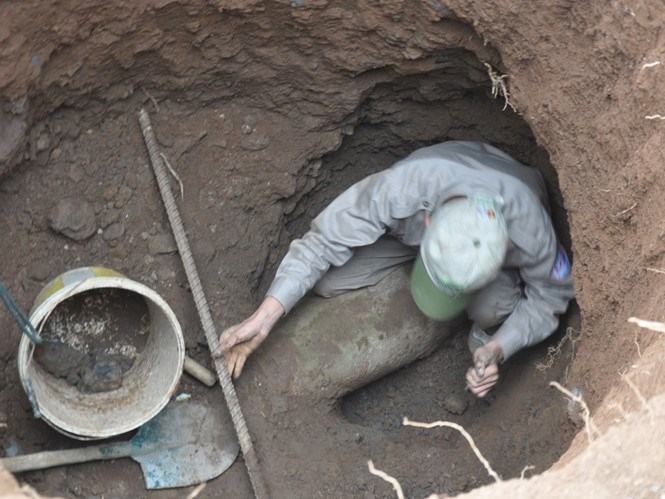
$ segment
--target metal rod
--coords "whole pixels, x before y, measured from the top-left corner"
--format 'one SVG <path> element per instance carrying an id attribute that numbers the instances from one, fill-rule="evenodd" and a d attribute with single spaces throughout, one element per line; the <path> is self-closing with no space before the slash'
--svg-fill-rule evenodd
<path id="1" fill-rule="evenodd" d="M 172 193 L 163 160 L 159 152 L 148 113 L 145 109 L 140 109 L 139 120 L 146 145 L 177 245 L 186 273 L 192 293 L 202 324 L 210 351 L 216 351 L 219 346 L 218 336 L 195 264 L 182 221 Z M 254 493 L 256 498 L 261 499 L 269 497 L 264 483 L 255 452 L 234 387 L 223 358 L 214 358 L 214 363 L 231 417 L 237 434 Z"/>

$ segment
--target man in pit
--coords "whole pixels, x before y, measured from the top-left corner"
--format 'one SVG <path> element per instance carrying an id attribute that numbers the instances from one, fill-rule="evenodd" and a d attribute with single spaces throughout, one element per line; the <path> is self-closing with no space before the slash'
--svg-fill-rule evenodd
<path id="1" fill-rule="evenodd" d="M 265 339 L 277 322 L 311 290 L 320 296 L 329 297 L 351 290 L 374 285 L 398 267 L 414 260 L 409 289 L 420 310 L 432 320 L 447 321 L 465 312 L 472 322 L 467 340 L 474 359 L 466 375 L 467 386 L 477 397 L 484 397 L 498 382 L 500 364 L 522 349 L 542 341 L 553 333 L 574 294 L 569 259 L 553 228 L 544 181 L 537 169 L 520 163 L 495 147 L 482 142 L 448 141 L 417 150 L 388 169 L 367 177 L 342 193 L 312 221 L 310 230 L 301 238 L 292 242 L 262 303 L 250 317 L 222 332 L 217 356 L 224 355 L 230 373 L 236 378 L 240 375 L 248 357 Z"/>

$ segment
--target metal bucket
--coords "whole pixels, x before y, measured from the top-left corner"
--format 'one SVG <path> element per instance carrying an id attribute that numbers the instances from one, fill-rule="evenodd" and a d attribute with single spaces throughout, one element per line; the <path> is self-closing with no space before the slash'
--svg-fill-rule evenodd
<path id="1" fill-rule="evenodd" d="M 121 387 L 97 393 L 85 393 L 69 382 L 46 371 L 33 356 L 34 346 L 27 336 L 22 337 L 19 345 L 18 364 L 20 379 L 36 414 L 61 433 L 80 440 L 102 439 L 122 434 L 137 428 L 157 415 L 174 393 L 181 377 L 185 354 L 184 341 L 181 328 L 174 313 L 163 299 L 151 289 L 112 270 L 99 267 L 85 267 L 66 272 L 47 284 L 39 294 L 30 313 L 30 321 L 45 338 L 45 328 L 53 328 L 51 321 L 78 300 L 88 300 L 86 310 L 96 312 L 97 303 L 89 304 L 93 293 L 116 293 L 144 303 L 147 319 L 142 335 L 140 349 L 127 346 L 136 340 L 136 332 L 124 332 L 127 336 L 124 340 L 118 336 L 110 342 L 102 319 L 81 324 L 75 319 L 59 320 L 57 339 L 77 348 L 105 348 L 110 351 L 126 349 L 128 355 L 133 355 L 131 367 L 123 374 Z M 113 314 L 122 315 L 122 308 L 115 307 Z"/>

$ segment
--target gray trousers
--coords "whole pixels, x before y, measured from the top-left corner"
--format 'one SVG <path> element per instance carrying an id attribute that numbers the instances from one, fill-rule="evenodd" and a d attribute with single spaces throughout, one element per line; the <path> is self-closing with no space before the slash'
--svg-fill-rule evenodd
<path id="1" fill-rule="evenodd" d="M 418 249 L 404 244 L 393 237 L 385 235 L 371 245 L 355 248 L 353 257 L 341 267 L 331 267 L 315 286 L 313 291 L 319 296 L 330 297 L 349 291 L 375 285 L 392 272 L 401 266 L 415 259 L 418 253 Z M 466 310 L 468 317 L 481 329 L 486 330 L 500 324 L 511 314 L 523 292 L 518 272 L 514 270 L 503 270 L 496 279 L 475 294 Z"/>

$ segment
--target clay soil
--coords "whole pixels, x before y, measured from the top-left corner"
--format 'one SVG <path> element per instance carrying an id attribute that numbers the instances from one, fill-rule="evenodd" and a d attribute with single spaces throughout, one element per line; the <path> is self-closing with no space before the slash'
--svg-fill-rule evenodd
<path id="1" fill-rule="evenodd" d="M 367 460 L 399 481 L 407 497 L 463 494 L 519 496 L 661 497 L 665 491 L 662 335 L 626 321 L 630 317 L 664 321 L 660 295 L 664 289 L 663 97 L 664 5 L 659 2 L 530 2 L 503 0 L 488 2 L 239 2 L 229 1 L 65 2 L 8 2 L 0 6 L 0 271 L 3 282 L 26 311 L 47 281 L 72 268 L 95 265 L 111 268 L 154 289 L 169 303 L 181 323 L 188 355 L 214 368 L 149 160 L 136 114 L 143 107 L 150 113 L 159 147 L 178 175 L 171 184 L 218 331 L 247 317 L 259 303 L 290 240 L 302 234 L 313 216 L 347 185 L 387 166 L 413 149 L 447 139 L 487 140 L 541 171 L 548 182 L 555 226 L 572 256 L 577 297 L 554 336 L 503 365 L 500 385 L 483 401 L 465 392 L 463 375 L 470 363 L 464 328 L 442 343 L 433 354 L 330 403 L 292 395 L 269 374 L 290 359 L 271 359 L 268 342 L 235 385 L 271 497 L 395 497 L 391 485 L 368 472 Z M 2 475 L 0 493 L 69 497 L 186 497 L 194 488 L 146 492 L 138 463 L 127 459 L 59 467 L 15 476 L 31 490 L 19 491 L 12 476 Z M 18 376 L 16 356 L 20 332 L 4 310 L 0 317 L 0 456 L 89 445 L 66 437 L 34 417 Z M 206 484 L 197 497 L 252 497 L 252 488 L 242 454 L 224 474 Z M 464 426 L 504 483 L 496 484 L 463 437 L 452 428 L 419 429 L 402 426 L 404 416 L 419 422 L 450 421 Z M 221 387 L 208 388 L 184 374 L 177 392 L 211 402 L 223 399 Z M 593 418 L 586 426 L 580 409 L 549 383 L 553 381 L 582 395 Z"/>

